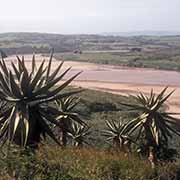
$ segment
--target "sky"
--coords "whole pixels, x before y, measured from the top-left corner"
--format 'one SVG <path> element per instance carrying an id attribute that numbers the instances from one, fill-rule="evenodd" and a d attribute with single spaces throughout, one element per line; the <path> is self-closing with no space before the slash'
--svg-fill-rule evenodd
<path id="1" fill-rule="evenodd" d="M 179 21 L 180 13 L 179 9 L 180 7 L 180 0 L 4 0 L 0 0 L 0 32 L 42 32 L 66 34 L 74 34 L 87 33 L 92 34 L 108 32 L 117 32 L 150 31 L 180 31 L 180 19 Z"/>

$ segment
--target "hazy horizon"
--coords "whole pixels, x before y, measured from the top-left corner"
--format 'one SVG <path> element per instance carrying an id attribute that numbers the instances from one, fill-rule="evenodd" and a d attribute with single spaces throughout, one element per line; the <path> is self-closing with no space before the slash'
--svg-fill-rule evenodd
<path id="1" fill-rule="evenodd" d="M 69 0 L 61 0 L 61 2 L 57 0 L 30 0 L 32 1 L 16 0 L 13 1 L 7 0 L 1 3 L 0 20 L 0 33 L 9 32 L 40 32 L 64 34 L 97 34 L 107 32 L 123 32 L 146 31 L 165 31 L 180 32 L 180 24 L 178 20 L 180 13 L 178 10 L 180 6 L 180 1 L 176 0 L 171 3 L 167 0 L 125 0 L 127 1 L 119 0 L 75 0 L 77 1 Z"/>

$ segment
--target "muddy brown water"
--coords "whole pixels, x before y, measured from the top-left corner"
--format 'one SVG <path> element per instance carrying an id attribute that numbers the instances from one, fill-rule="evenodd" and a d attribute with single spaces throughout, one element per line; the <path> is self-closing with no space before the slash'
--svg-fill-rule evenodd
<path id="1" fill-rule="evenodd" d="M 108 69 L 90 70 L 86 70 L 80 74 L 77 80 L 88 81 L 97 81 L 101 82 L 118 83 L 142 84 L 147 85 L 176 86 L 180 86 L 180 74 L 179 72 L 167 71 L 158 70 L 140 69 L 114 69 L 110 68 Z M 79 71 L 77 70 L 73 70 L 69 73 L 68 77 L 69 76 Z"/>
<path id="2" fill-rule="evenodd" d="M 180 72 L 174 71 L 168 71 L 158 70 L 139 68 L 129 68 L 118 66 L 102 65 L 83 62 L 66 61 L 64 64 L 64 69 L 70 66 L 72 66 L 72 70 L 70 71 L 66 77 L 67 78 L 72 75 L 76 73 L 76 72 L 83 71 L 80 76 L 77 77 L 76 80 L 86 81 L 90 81 L 116 83 L 140 84 L 147 85 L 153 85 L 176 86 L 180 86 Z M 26 55 L 25 57 L 27 65 L 31 66 L 30 65 L 31 61 L 28 61 L 31 59 L 32 55 Z M 8 64 L 12 61 L 16 62 L 16 58 L 15 56 L 11 56 L 5 60 L 9 63 Z M 39 53 L 36 57 L 37 63 L 40 63 L 43 58 Z M 55 69 L 59 63 L 55 58 L 53 62 L 53 69 Z M 48 60 L 47 56 L 44 58 Z"/>

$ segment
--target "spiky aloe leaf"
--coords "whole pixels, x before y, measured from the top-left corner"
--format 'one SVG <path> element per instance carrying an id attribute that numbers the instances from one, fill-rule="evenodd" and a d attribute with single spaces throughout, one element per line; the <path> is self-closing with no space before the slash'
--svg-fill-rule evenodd
<path id="1" fill-rule="evenodd" d="M 30 90 L 31 91 L 33 91 L 35 88 L 39 80 L 41 80 L 42 77 L 45 72 L 45 70 L 43 68 L 45 61 L 42 61 L 42 62 L 34 77 L 34 78 L 31 79 Z"/>
<path id="2" fill-rule="evenodd" d="M 49 76 L 48 80 L 49 82 L 56 78 L 56 77 L 60 70 L 64 62 L 65 61 L 62 61 L 55 71 Z"/>
<path id="3" fill-rule="evenodd" d="M 54 49 L 52 49 L 52 50 L 49 61 L 47 72 L 46 77 L 46 81 L 50 80 L 49 79 L 51 67 L 53 57 Z"/>
<path id="4" fill-rule="evenodd" d="M 20 83 L 21 91 L 22 91 L 24 96 L 28 96 L 29 92 L 29 82 L 30 80 L 27 74 L 23 72 L 20 77 Z"/>
<path id="5" fill-rule="evenodd" d="M 18 80 L 19 78 L 20 80 L 20 73 L 13 62 L 11 62 L 11 65 Z"/>
<path id="6" fill-rule="evenodd" d="M 45 94 L 43 93 L 49 91 L 49 89 L 56 85 L 61 79 L 62 81 L 62 78 L 66 75 L 64 74 L 68 74 L 66 73 L 72 68 L 68 68 L 65 72 L 55 79 L 54 78 L 51 82 L 47 82 L 49 83 L 47 84 L 40 89 L 38 91 L 34 92 L 34 96 L 36 96 L 40 94 Z M 54 95 L 51 91 L 50 93 L 53 95 Z M 55 93 L 57 92 L 54 93 L 56 94 L 59 92 Z M 69 81 L 68 79 L 69 84 L 71 81 L 69 83 Z M 78 74 L 79 76 L 79 73 Z"/>
<path id="7" fill-rule="evenodd" d="M 11 92 L 14 96 L 15 97 L 18 99 L 21 99 L 22 97 L 21 91 L 19 87 L 15 81 L 15 80 L 10 70 L 9 77 L 9 83 Z"/>

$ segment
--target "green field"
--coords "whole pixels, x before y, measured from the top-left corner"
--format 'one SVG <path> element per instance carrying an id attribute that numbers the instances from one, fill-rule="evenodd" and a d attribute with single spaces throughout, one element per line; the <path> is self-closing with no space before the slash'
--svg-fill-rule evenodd
<path id="1" fill-rule="evenodd" d="M 81 54 L 67 53 L 59 53 L 55 54 L 55 58 L 62 60 L 62 59 L 67 60 L 85 62 L 95 63 L 102 64 L 116 65 L 134 67 L 153 68 L 157 69 L 174 70 L 180 70 L 180 49 L 166 49 L 168 50 L 163 50 L 156 52 L 85 52 Z"/>

